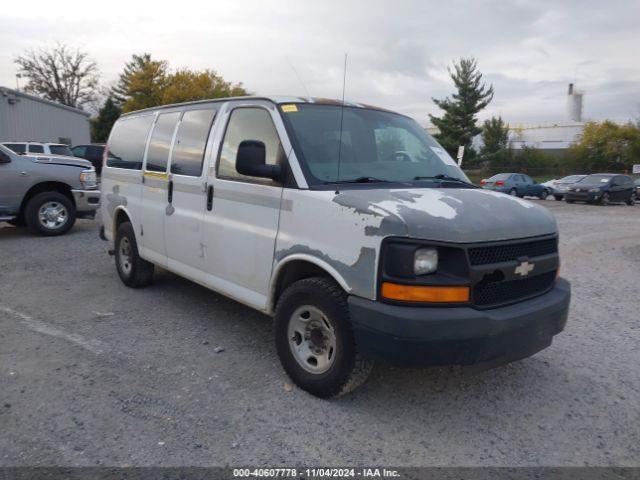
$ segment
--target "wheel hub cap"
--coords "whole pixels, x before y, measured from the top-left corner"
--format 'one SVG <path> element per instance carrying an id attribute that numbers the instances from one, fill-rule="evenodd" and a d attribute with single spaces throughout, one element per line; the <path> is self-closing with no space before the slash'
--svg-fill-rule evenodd
<path id="1" fill-rule="evenodd" d="M 43 227 L 50 229 L 56 229 L 62 227 L 67 222 L 68 214 L 66 207 L 62 204 L 58 202 L 47 202 L 40 207 L 38 214 L 39 221 Z"/>
<path id="2" fill-rule="evenodd" d="M 130 274 L 132 266 L 131 244 L 127 238 L 123 238 L 120 243 L 119 254 L 120 266 L 122 270 L 125 274 Z"/>
<path id="3" fill-rule="evenodd" d="M 321 310 L 315 307 L 307 305 L 297 308 L 289 319 L 288 331 L 289 345 L 294 358 L 301 367 L 310 373 L 319 374 L 326 372 L 332 365 L 335 359 L 336 347 L 336 339 L 334 330 L 327 318 Z"/>

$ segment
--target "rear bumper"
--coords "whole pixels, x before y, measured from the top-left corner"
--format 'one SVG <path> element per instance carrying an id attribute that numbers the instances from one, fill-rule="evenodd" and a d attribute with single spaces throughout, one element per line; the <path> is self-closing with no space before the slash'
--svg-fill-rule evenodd
<path id="1" fill-rule="evenodd" d="M 71 190 L 75 201 L 77 216 L 80 218 L 84 218 L 88 217 L 93 218 L 100 204 L 100 190 Z"/>
<path id="2" fill-rule="evenodd" d="M 566 323 L 570 300 L 570 283 L 559 278 L 552 290 L 538 297 L 508 306 L 485 310 L 478 310 L 468 307 L 433 308 L 427 307 L 408 307 L 386 304 L 351 296 L 348 301 L 355 335 L 359 350 L 364 356 L 395 362 L 425 365 L 469 365 L 479 363 L 505 363 L 532 355 L 550 345 L 554 336 L 562 331 Z"/>

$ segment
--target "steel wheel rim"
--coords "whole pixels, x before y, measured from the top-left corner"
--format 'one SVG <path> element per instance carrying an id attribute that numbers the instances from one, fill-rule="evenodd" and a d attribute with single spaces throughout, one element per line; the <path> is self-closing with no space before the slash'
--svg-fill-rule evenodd
<path id="1" fill-rule="evenodd" d="M 287 331 L 289 347 L 296 362 L 306 371 L 313 374 L 322 374 L 329 370 L 335 361 L 336 351 L 336 338 L 334 329 L 323 312 L 315 306 L 305 305 L 296 309 L 290 317 Z"/>
<path id="2" fill-rule="evenodd" d="M 517 196 L 517 191 L 514 189 L 513 189 L 509 191 L 509 195 L 513 196 Z"/>
<path id="3" fill-rule="evenodd" d="M 39 209 L 38 216 L 39 223 L 45 228 L 52 230 L 59 229 L 67 223 L 68 219 L 68 212 L 66 207 L 61 202 L 56 201 L 45 202 Z"/>
<path id="4" fill-rule="evenodd" d="M 132 265 L 131 244 L 128 238 L 125 237 L 121 239 L 119 249 L 119 261 L 121 269 L 126 275 L 129 275 L 132 269 Z"/>
<path id="5" fill-rule="evenodd" d="M 609 194 L 607 193 L 605 193 L 602 198 L 602 201 L 603 205 L 608 205 L 609 203 Z"/>

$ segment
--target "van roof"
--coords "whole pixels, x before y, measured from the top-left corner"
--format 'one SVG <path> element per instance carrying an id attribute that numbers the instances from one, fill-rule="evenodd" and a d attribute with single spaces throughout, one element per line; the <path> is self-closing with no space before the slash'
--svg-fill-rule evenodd
<path id="1" fill-rule="evenodd" d="M 123 114 L 122 117 L 134 115 L 144 112 L 149 112 L 158 110 L 191 105 L 214 103 L 220 103 L 237 100 L 265 100 L 270 101 L 276 104 L 303 103 L 331 105 L 341 106 L 343 100 L 318 97 L 290 96 L 241 96 L 237 97 L 229 97 L 194 101 L 171 104 L 147 108 Z M 344 105 L 348 107 L 364 108 L 390 112 L 392 111 L 381 107 L 373 106 L 368 104 L 345 101 Z"/>

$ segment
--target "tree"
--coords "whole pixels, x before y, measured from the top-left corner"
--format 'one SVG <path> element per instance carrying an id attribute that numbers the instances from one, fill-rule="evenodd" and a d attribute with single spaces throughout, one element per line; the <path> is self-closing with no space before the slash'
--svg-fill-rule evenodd
<path id="1" fill-rule="evenodd" d="M 247 91 L 243 88 L 242 84 L 232 84 L 226 81 L 213 70 L 195 71 L 186 68 L 170 74 L 167 61 L 152 60 L 150 53 L 139 55 L 134 55 L 131 61 L 127 63 L 113 92 L 115 98 L 121 103 L 123 112 L 127 112 L 160 105 L 198 100 L 247 95 Z"/>
<path id="2" fill-rule="evenodd" d="M 106 143 L 107 140 L 114 123 L 122 113 L 120 108 L 116 103 L 111 95 L 106 100 L 104 104 L 100 109 L 96 118 L 91 120 L 91 136 L 92 142 L 99 143 Z"/>
<path id="3" fill-rule="evenodd" d="M 574 165 L 587 172 L 604 171 L 631 171 L 633 163 L 638 163 L 640 156 L 640 127 L 631 123 L 620 125 L 610 121 L 599 122 L 589 122 L 585 126 L 579 141 L 570 148 L 570 154 Z"/>
<path id="4" fill-rule="evenodd" d="M 483 156 L 497 153 L 508 149 L 509 145 L 509 126 L 505 124 L 501 117 L 493 117 L 490 119 L 485 121 L 482 128 L 483 146 L 481 152 Z"/>
<path id="5" fill-rule="evenodd" d="M 150 54 L 145 53 L 141 55 L 133 55 L 131 60 L 126 63 L 117 83 L 112 92 L 115 99 L 121 106 L 123 112 L 126 112 L 162 105 L 162 93 L 167 83 L 167 73 L 168 65 L 166 61 L 153 60 Z"/>
<path id="6" fill-rule="evenodd" d="M 72 49 L 63 44 L 58 44 L 50 49 L 31 50 L 16 58 L 15 62 L 19 67 L 18 74 L 29 79 L 25 87 L 25 91 L 39 95 L 46 99 L 61 103 L 76 108 L 80 108 L 95 101 L 99 82 L 99 71 L 96 63 L 91 59 L 87 53 L 77 49 Z"/>
<path id="7" fill-rule="evenodd" d="M 210 70 L 205 70 L 200 72 L 184 69 L 171 74 L 167 78 L 166 85 L 161 95 L 162 103 L 167 104 L 207 99 L 247 95 L 247 91 L 239 84 L 233 85 L 225 80 L 214 71 Z"/>
<path id="8" fill-rule="evenodd" d="M 459 145 L 465 146 L 465 150 L 473 153 L 471 146 L 472 138 L 483 131 L 477 126 L 477 114 L 491 102 L 494 93 L 493 86 L 486 87 L 482 80 L 482 75 L 477 69 L 477 61 L 472 58 L 461 58 L 458 64 L 454 62 L 454 71 L 448 70 L 457 90 L 453 95 L 442 100 L 432 98 L 435 104 L 444 111 L 444 115 L 440 117 L 429 115 L 432 122 L 440 131 L 435 137 L 451 155 L 455 156 Z"/>
<path id="9" fill-rule="evenodd" d="M 483 146 L 481 150 L 481 160 L 488 163 L 492 170 L 501 169 L 512 163 L 513 157 L 512 153 L 509 147 L 509 126 L 505 124 L 501 117 L 494 117 L 485 121 L 482 128 Z"/>

